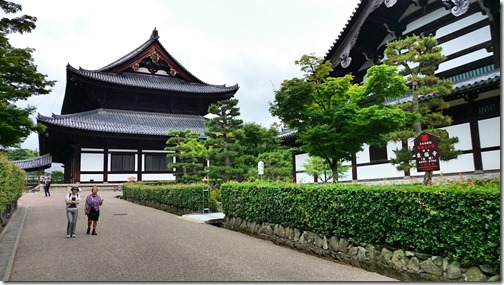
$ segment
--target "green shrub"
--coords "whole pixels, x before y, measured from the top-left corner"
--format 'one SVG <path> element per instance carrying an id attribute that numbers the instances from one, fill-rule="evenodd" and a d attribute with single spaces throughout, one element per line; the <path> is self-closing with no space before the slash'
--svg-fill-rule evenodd
<path id="1" fill-rule="evenodd" d="M 25 187 L 26 172 L 11 162 L 9 162 L 5 154 L 0 153 L 0 213 L 4 211 L 8 205 L 17 201 L 21 197 Z"/>
<path id="2" fill-rule="evenodd" d="M 204 184 L 193 184 L 185 185 L 181 184 L 163 183 L 148 184 L 140 183 L 123 183 L 123 197 L 128 200 L 136 201 L 142 203 L 153 202 L 157 202 L 164 205 L 184 210 L 188 210 L 195 211 L 202 210 L 203 206 L 203 189 L 209 187 Z"/>
<path id="3" fill-rule="evenodd" d="M 495 268 L 500 268 L 500 182 L 478 184 L 474 183 L 437 186 L 402 185 L 370 186 L 347 184 L 324 184 L 238 183 L 231 182 L 221 185 L 223 211 L 227 217 L 239 217 L 249 221 L 273 223 L 330 236 L 334 235 L 356 243 L 370 243 L 444 256 L 462 263 L 491 265 Z"/>

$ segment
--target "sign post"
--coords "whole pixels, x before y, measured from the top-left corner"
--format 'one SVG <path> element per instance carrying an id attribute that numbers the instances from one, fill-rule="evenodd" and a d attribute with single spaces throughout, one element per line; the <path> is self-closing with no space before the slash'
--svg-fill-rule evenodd
<path id="1" fill-rule="evenodd" d="M 440 170 L 439 163 L 439 156 L 438 137 L 426 132 L 424 132 L 414 139 L 414 151 L 416 163 L 416 167 L 418 172 L 426 172 L 424 178 L 424 186 L 430 183 L 432 179 L 432 171 Z"/>
<path id="2" fill-rule="evenodd" d="M 262 176 L 264 173 L 264 163 L 263 161 L 259 161 L 258 164 L 258 175 L 262 177 Z"/>

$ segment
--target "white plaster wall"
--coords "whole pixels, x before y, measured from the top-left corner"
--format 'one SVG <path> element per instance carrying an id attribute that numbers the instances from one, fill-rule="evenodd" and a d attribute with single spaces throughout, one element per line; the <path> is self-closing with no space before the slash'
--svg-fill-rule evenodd
<path id="1" fill-rule="evenodd" d="M 395 166 L 390 163 L 382 163 L 384 164 L 369 165 L 365 166 L 361 166 L 357 168 L 357 176 L 358 180 L 371 179 L 382 179 L 399 177 L 403 177 L 404 173 L 396 170 Z"/>
<path id="2" fill-rule="evenodd" d="M 129 174 L 108 174 L 108 180 L 109 182 L 120 181 L 127 181 L 129 177 L 133 177 L 137 178 L 137 174 L 135 173 L 131 173 Z"/>
<path id="3" fill-rule="evenodd" d="M 482 152 L 482 158 L 483 170 L 500 170 L 500 162 L 501 154 L 500 150 L 495 150 L 497 151 Z"/>
<path id="4" fill-rule="evenodd" d="M 344 177 L 340 178 L 339 177 L 339 181 L 343 182 L 348 181 L 352 181 L 352 171 L 351 167 L 344 173 Z"/>
<path id="5" fill-rule="evenodd" d="M 402 147 L 402 143 L 399 141 L 392 141 L 387 144 L 387 155 L 388 159 L 390 159 L 395 158 L 395 155 L 394 150 L 403 148 Z"/>
<path id="6" fill-rule="evenodd" d="M 81 157 L 80 170 L 83 171 L 103 171 L 104 169 L 104 154 L 102 153 L 81 153 Z"/>
<path id="7" fill-rule="evenodd" d="M 439 9 L 434 11 L 408 24 L 403 34 L 406 34 L 433 21 L 438 19 L 452 12 L 443 8 Z"/>
<path id="8" fill-rule="evenodd" d="M 95 182 L 103 182 L 103 175 L 101 174 L 81 174 L 80 177 L 80 181 L 83 182 L 90 182 L 92 179 Z"/>
<path id="9" fill-rule="evenodd" d="M 368 145 L 364 145 L 363 148 L 363 150 L 357 153 L 356 156 L 356 160 L 357 164 L 365 163 L 369 163 L 370 161 L 369 151 L 369 147 Z"/>
<path id="10" fill-rule="evenodd" d="M 295 155 L 295 166 L 297 171 L 304 171 L 305 169 L 303 166 L 303 165 L 305 162 L 309 157 L 310 156 L 306 153 L 302 153 L 304 154 L 299 154 Z"/>
<path id="11" fill-rule="evenodd" d="M 488 25 L 479 29 L 453 39 L 440 45 L 442 48 L 442 52 L 445 56 L 459 51 L 468 47 L 476 45 L 492 39 L 491 38 L 490 29 Z M 465 27 L 462 26 L 458 28 Z"/>
<path id="12" fill-rule="evenodd" d="M 464 150 L 471 150 L 472 148 L 472 144 L 470 132 L 470 128 L 469 123 L 464 123 L 466 124 L 462 124 L 456 125 L 440 128 L 445 130 L 449 132 L 450 137 L 458 137 L 459 141 L 459 142 L 454 145 L 455 149 Z"/>
<path id="13" fill-rule="evenodd" d="M 296 183 L 313 183 L 314 179 L 313 176 L 309 175 L 305 173 L 296 173 Z"/>
<path id="14" fill-rule="evenodd" d="M 482 148 L 489 147 L 500 146 L 500 138 L 501 132 L 500 125 L 501 127 L 500 120 L 500 116 L 499 117 L 487 119 L 478 121 L 479 127 L 480 143 Z"/>
<path id="15" fill-rule="evenodd" d="M 494 53 L 488 53 L 485 49 L 483 49 L 465 55 L 442 63 L 439 65 L 439 69 L 435 72 L 438 73 L 455 68 L 462 65 L 490 56 Z M 470 46 L 469 43 L 466 47 Z M 446 55 L 444 52 L 442 53 Z"/>
<path id="16" fill-rule="evenodd" d="M 449 161 L 440 161 L 440 168 L 439 172 L 446 173 L 446 174 L 451 173 L 469 172 L 473 172 L 475 170 L 474 168 L 473 155 L 474 154 L 471 153 L 467 154 L 463 154 L 459 155 L 457 159 L 453 159 Z"/>
<path id="17" fill-rule="evenodd" d="M 435 38 L 437 39 L 453 32 L 454 31 L 459 30 L 460 28 L 468 26 L 479 21 L 487 18 L 488 17 L 480 13 L 476 13 L 461 19 L 459 17 L 459 20 L 448 25 L 446 25 L 442 27 L 437 30 Z M 470 4 L 473 5 L 475 4 Z"/>
<path id="18" fill-rule="evenodd" d="M 162 181 L 167 180 L 171 181 L 175 180 L 175 176 L 173 174 L 169 173 L 168 174 L 164 173 L 152 174 L 147 174 L 143 173 L 142 176 L 142 181 Z"/>

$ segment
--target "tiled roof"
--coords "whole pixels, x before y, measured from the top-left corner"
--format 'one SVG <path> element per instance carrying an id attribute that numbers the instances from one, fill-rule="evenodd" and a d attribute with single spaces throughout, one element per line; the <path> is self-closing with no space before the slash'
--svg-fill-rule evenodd
<path id="1" fill-rule="evenodd" d="M 473 88 L 476 87 L 497 82 L 500 82 L 500 69 L 499 69 L 494 70 L 494 71 L 471 78 L 455 83 L 453 87 L 453 92 L 462 92 Z"/>
<path id="2" fill-rule="evenodd" d="M 168 91 L 191 93 L 213 94 L 218 93 L 235 93 L 239 88 L 237 84 L 233 86 L 226 87 L 225 85 L 213 85 L 201 83 L 189 83 L 183 80 L 171 77 L 158 76 L 154 76 L 146 74 L 136 73 L 124 73 L 118 74 L 102 72 L 98 72 L 90 70 L 86 70 L 81 68 L 77 69 L 67 64 L 67 70 L 69 70 L 84 77 L 104 82 L 126 86 L 135 87 L 154 89 Z"/>
<path id="3" fill-rule="evenodd" d="M 295 134 L 297 133 L 297 130 L 289 130 L 287 131 L 282 133 L 277 136 L 278 139 L 285 140 L 291 139 L 295 138 Z"/>
<path id="4" fill-rule="evenodd" d="M 455 94 L 467 91 L 468 90 L 497 82 L 500 82 L 500 69 L 493 70 L 494 71 L 471 78 L 455 83 L 454 83 L 451 94 Z M 404 102 L 412 101 L 413 99 L 412 95 L 407 95 L 400 98 L 387 101 L 387 104 L 403 103 Z M 423 101 L 429 100 L 437 96 L 433 94 L 428 94 L 422 96 L 418 98 L 420 102 Z"/>
<path id="5" fill-rule="evenodd" d="M 50 167 L 52 163 L 52 157 L 50 154 L 46 154 L 36 158 L 21 160 L 13 161 L 15 164 L 24 170 L 28 171 L 40 169 L 45 169 Z"/>
<path id="6" fill-rule="evenodd" d="M 144 43 L 126 55 L 106 66 L 99 69 L 92 71 L 99 72 L 103 72 L 122 64 L 130 60 L 135 57 L 142 52 L 152 44 L 156 42 L 173 61 L 178 64 L 178 66 L 188 74 L 189 74 L 198 81 L 203 84 L 207 84 L 195 76 L 191 73 L 172 56 L 161 43 L 159 40 L 158 32 L 155 27 L 149 39 Z"/>
<path id="7" fill-rule="evenodd" d="M 79 113 L 63 115 L 52 115 L 52 117 L 43 116 L 39 114 L 37 118 L 40 122 L 57 126 L 88 131 L 103 132 L 123 134 L 166 136 L 169 130 L 185 130 L 189 129 L 201 135 L 206 131 L 205 123 L 206 119 L 202 116 L 196 115 L 167 114 L 161 113 L 140 112 L 109 109 L 97 109 L 95 110 Z"/>

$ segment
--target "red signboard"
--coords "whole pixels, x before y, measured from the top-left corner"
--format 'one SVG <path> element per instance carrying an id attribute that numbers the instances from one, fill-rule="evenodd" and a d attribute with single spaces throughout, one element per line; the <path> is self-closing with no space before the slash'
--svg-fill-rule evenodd
<path id="1" fill-rule="evenodd" d="M 434 135 L 424 132 L 414 139 L 414 150 L 416 162 L 416 167 L 418 172 L 435 171 L 440 170 L 439 163 L 438 137 Z"/>

